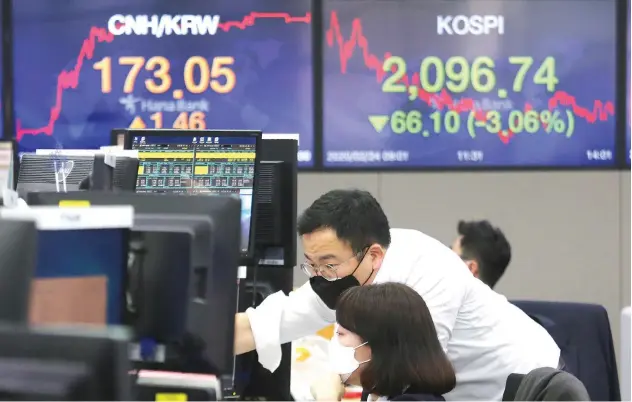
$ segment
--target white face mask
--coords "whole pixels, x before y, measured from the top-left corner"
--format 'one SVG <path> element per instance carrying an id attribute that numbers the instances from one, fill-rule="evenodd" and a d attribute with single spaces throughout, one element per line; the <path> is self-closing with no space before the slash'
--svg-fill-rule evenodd
<path id="1" fill-rule="evenodd" d="M 340 375 L 342 382 L 345 383 L 354 371 L 357 370 L 360 365 L 369 361 L 370 359 L 360 362 L 355 359 L 355 350 L 358 348 L 367 344 L 367 342 L 364 343 L 355 347 L 350 347 L 341 345 L 337 334 L 334 335 L 329 344 L 329 362 L 331 370 L 335 373 Z"/>

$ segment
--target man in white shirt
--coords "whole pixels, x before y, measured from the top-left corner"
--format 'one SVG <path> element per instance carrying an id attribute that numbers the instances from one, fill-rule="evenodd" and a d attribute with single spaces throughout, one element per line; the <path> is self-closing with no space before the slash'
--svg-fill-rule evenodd
<path id="1" fill-rule="evenodd" d="M 507 377 L 512 373 L 526 373 L 541 366 L 558 367 L 560 350 L 545 329 L 473 276 L 460 258 L 440 242 L 416 230 L 391 229 L 381 206 L 369 192 L 356 190 L 333 190 L 318 198 L 298 219 L 298 232 L 302 239 L 306 262 L 301 267 L 310 277 L 310 281 L 288 296 L 279 292 L 268 297 L 259 307 L 236 315 L 235 352 L 241 354 L 256 348 L 261 365 L 274 372 L 281 360 L 280 345 L 314 333 L 335 320 L 335 303 L 340 294 L 350 287 L 390 281 L 404 283 L 416 290 L 424 299 L 432 315 L 440 342 L 456 371 L 457 387 L 445 397 L 449 400 L 501 400 Z"/>

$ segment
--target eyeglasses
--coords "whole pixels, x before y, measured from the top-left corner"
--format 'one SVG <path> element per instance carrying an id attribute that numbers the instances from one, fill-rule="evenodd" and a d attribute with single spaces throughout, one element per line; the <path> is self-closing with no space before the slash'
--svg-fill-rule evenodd
<path id="1" fill-rule="evenodd" d="M 341 266 L 351 261 L 356 257 L 360 262 L 364 257 L 365 252 L 366 254 L 366 249 L 360 252 L 355 254 L 347 260 L 343 262 L 336 264 L 331 264 L 315 265 L 305 262 L 300 265 L 301 269 L 308 277 L 321 276 L 325 279 L 329 281 L 334 281 L 338 279 L 337 269 Z"/>

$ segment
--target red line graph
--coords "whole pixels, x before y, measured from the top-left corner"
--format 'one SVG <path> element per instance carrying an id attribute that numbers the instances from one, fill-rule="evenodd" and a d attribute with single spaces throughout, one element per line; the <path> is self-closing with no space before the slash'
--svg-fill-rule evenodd
<path id="1" fill-rule="evenodd" d="M 338 46 L 341 73 L 346 73 L 348 63 L 357 48 L 361 51 L 364 63 L 367 68 L 375 72 L 377 82 L 381 84 L 386 74 L 383 70 L 383 61 L 392 56 L 387 51 L 382 59 L 369 51 L 369 40 L 364 36 L 362 23 L 359 17 L 353 20 L 351 26 L 351 34 L 347 40 L 343 37 L 337 13 L 332 10 L 329 27 L 325 34 L 326 42 L 329 47 Z M 441 110 L 445 108 L 459 112 L 475 111 L 477 120 L 485 121 L 485 112 L 475 110 L 475 103 L 473 99 L 463 98 L 455 101 L 445 89 L 437 94 L 432 94 L 423 90 L 420 84 L 419 73 L 415 73 L 409 78 L 406 74 L 403 78 L 403 82 L 406 86 L 413 85 L 418 86 L 418 99 Z M 566 106 L 571 108 L 574 114 L 590 123 L 606 120 L 615 113 L 613 102 L 603 102 L 595 99 L 592 109 L 585 108 L 577 104 L 575 97 L 564 91 L 556 91 L 551 97 L 548 102 L 549 109 L 553 109 L 559 106 Z M 498 132 L 499 137 L 504 143 L 508 143 L 513 134 L 510 132 L 505 136 Z M 526 112 L 534 107 L 527 103 L 524 108 Z"/>
<path id="2" fill-rule="evenodd" d="M 92 27 L 88 36 L 84 41 L 77 57 L 77 61 L 71 70 L 65 70 L 60 73 L 57 80 L 55 103 L 51 109 L 48 123 L 45 126 L 37 128 L 22 128 L 20 119 L 16 119 L 16 140 L 19 141 L 26 135 L 31 135 L 44 134 L 51 136 L 53 132 L 55 124 L 59 117 L 62 109 L 63 93 L 68 89 L 75 89 L 78 84 L 80 73 L 85 61 L 93 58 L 95 48 L 97 43 L 108 42 L 112 42 L 114 36 L 105 29 L 96 27 Z"/>
<path id="3" fill-rule="evenodd" d="M 111 43 L 115 37 L 104 28 L 100 27 L 92 27 L 87 38 L 83 42 L 75 63 L 72 69 L 62 71 L 58 76 L 56 90 L 55 102 L 50 111 L 49 120 L 47 124 L 41 127 L 33 128 L 23 128 L 19 119 L 16 119 L 16 138 L 18 142 L 26 135 L 34 135 L 43 134 L 51 136 L 62 109 L 64 92 L 69 89 L 76 89 L 82 69 L 86 60 L 92 60 L 97 44 L 102 43 Z M 241 21 L 226 21 L 218 24 L 218 29 L 227 32 L 234 28 L 235 29 L 244 30 L 255 25 L 256 21 L 260 19 L 283 19 L 286 24 L 297 23 L 311 23 L 311 13 L 307 13 L 303 16 L 292 16 L 287 13 L 268 13 L 252 12 L 244 17 Z"/>

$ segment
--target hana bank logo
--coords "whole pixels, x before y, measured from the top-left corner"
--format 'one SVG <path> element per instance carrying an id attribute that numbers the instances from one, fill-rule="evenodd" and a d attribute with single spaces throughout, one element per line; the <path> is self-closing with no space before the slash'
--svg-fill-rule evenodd
<path id="1" fill-rule="evenodd" d="M 136 97 L 130 93 L 129 95 L 119 98 L 119 102 L 125 109 L 129 114 L 134 115 L 136 114 L 137 109 L 136 104 L 144 100 L 142 99 L 144 98 Z"/>

